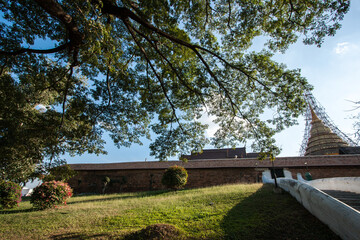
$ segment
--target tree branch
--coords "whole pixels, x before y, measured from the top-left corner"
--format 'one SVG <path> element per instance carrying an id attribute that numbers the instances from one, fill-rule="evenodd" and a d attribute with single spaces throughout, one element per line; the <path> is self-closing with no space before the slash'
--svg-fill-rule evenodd
<path id="1" fill-rule="evenodd" d="M 159 49 L 157 45 L 153 43 L 153 41 L 148 38 L 145 34 L 141 33 L 138 29 L 134 28 L 132 28 L 135 32 L 144 38 L 160 56 L 163 60 L 164 62 L 165 60 L 167 64 L 175 74 L 181 83 L 191 92 L 195 93 L 200 99 L 204 106 L 206 106 L 206 105 L 202 96 L 202 93 L 193 88 L 188 85 L 180 75 L 173 65 L 168 59 L 168 58 L 164 56 L 164 55 Z"/>
<path id="2" fill-rule="evenodd" d="M 63 10 L 62 6 L 55 0 L 34 0 L 37 4 L 43 8 L 50 16 L 58 20 L 64 25 L 67 30 L 69 34 L 70 46 L 70 50 L 77 48 L 81 45 L 83 40 L 85 36 L 80 32 L 75 22 L 71 16 Z"/>
<path id="3" fill-rule="evenodd" d="M 247 77 L 258 81 L 258 80 L 254 78 L 243 70 L 231 64 L 224 59 L 219 55 L 205 48 L 189 43 L 177 38 L 170 35 L 162 31 L 151 24 L 145 21 L 128 9 L 124 7 L 119 7 L 114 5 L 108 0 L 103 0 L 103 6 L 102 11 L 120 18 L 128 29 L 132 36 L 134 40 L 144 55 L 146 60 L 149 64 L 160 83 L 166 97 L 175 113 L 175 107 L 167 96 L 166 91 L 161 80 L 150 61 L 145 51 L 140 44 L 136 39 L 135 35 L 128 21 L 128 17 L 146 28 L 168 39 L 173 42 L 189 48 L 189 49 L 193 50 L 200 59 L 206 68 L 209 73 L 214 79 L 216 81 L 220 88 L 224 90 L 226 95 L 229 99 L 234 114 L 236 114 L 235 108 L 237 109 L 242 117 L 247 120 L 254 130 L 257 136 L 256 130 L 251 121 L 243 115 L 238 107 L 234 103 L 229 93 L 216 76 L 212 71 L 207 63 L 200 54 L 197 50 L 198 49 L 202 50 L 211 54 L 228 65 L 238 70 L 247 76 Z M 179 120 L 176 118 L 180 126 Z M 265 85 L 260 82 L 260 84 Z"/>
<path id="4" fill-rule="evenodd" d="M 208 22 L 208 10 L 209 0 L 206 0 L 205 3 L 205 11 L 206 17 L 204 25 L 204 27 L 205 29 Z"/>
<path id="5" fill-rule="evenodd" d="M 167 94 L 167 91 L 163 82 L 157 72 L 155 68 L 148 57 L 146 52 L 145 50 L 138 41 L 133 30 L 133 29 L 128 21 L 129 20 L 124 20 L 124 23 L 131 35 L 134 40 L 143 54 L 150 67 L 154 73 L 159 82 L 162 89 L 164 95 L 171 107 L 175 118 L 176 118 L 177 124 L 178 122 L 180 128 L 183 132 L 183 133 L 187 134 L 187 132 L 183 129 L 179 119 L 178 118 L 176 114 L 176 109 L 172 102 Z"/>
<path id="6" fill-rule="evenodd" d="M 110 72 L 109 66 L 107 69 L 107 73 L 106 80 L 108 93 L 109 97 L 108 106 L 110 106 L 112 99 L 111 91 L 110 86 L 110 82 L 109 78 Z"/>
<path id="7" fill-rule="evenodd" d="M 25 53 L 31 53 L 48 54 L 55 53 L 63 50 L 70 46 L 70 43 L 66 43 L 57 47 L 49 49 L 36 49 L 22 48 L 18 50 L 12 51 L 0 51 L 0 55 L 10 56 L 14 56 L 19 55 Z"/>
<path id="8" fill-rule="evenodd" d="M 217 77 L 212 70 L 211 70 L 209 65 L 208 64 L 199 52 L 195 49 L 192 49 L 199 58 L 206 68 L 210 75 L 216 82 L 219 86 L 225 93 L 226 97 L 230 100 L 231 106 L 233 110 L 233 114 L 236 115 L 236 111 L 234 107 L 235 104 L 233 103 L 232 98 L 230 94 L 223 84 L 222 83 Z"/>
<path id="9" fill-rule="evenodd" d="M 108 104 L 105 106 L 103 108 L 95 117 L 93 121 L 94 121 L 95 124 L 97 119 L 101 114 L 103 114 L 105 110 L 105 108 L 109 107 L 112 101 L 112 98 L 110 86 L 110 78 L 109 80 L 110 70 L 108 66 L 107 68 L 106 81 L 107 85 L 107 89 L 109 97 Z"/>
<path id="10" fill-rule="evenodd" d="M 60 21 L 65 27 L 69 35 L 69 42 L 63 44 L 57 47 L 49 49 L 41 50 L 43 49 L 32 49 L 22 48 L 17 50 L 11 51 L 0 51 L 0 55 L 10 56 L 14 56 L 26 53 L 31 53 L 46 54 L 55 53 L 63 50 L 68 48 L 70 52 L 71 51 L 75 51 L 77 55 L 79 47 L 82 45 L 82 42 L 85 36 L 79 30 L 76 24 L 71 16 L 65 12 L 60 4 L 55 0 L 34 0 L 40 7 L 48 13 L 51 17 Z M 75 59 L 75 64 L 77 61 L 77 56 Z"/>
<path id="11" fill-rule="evenodd" d="M 70 73 L 69 73 L 65 88 L 63 101 L 62 106 L 62 115 L 60 124 L 59 129 L 61 129 L 63 125 L 65 116 L 65 112 L 67 97 L 68 92 L 70 85 L 71 78 L 73 74 L 73 70 L 74 66 L 72 64 L 70 67 Z"/>
<path id="12" fill-rule="evenodd" d="M 1 68 L 0 72 L 0 76 L 2 76 L 5 71 L 6 66 L 8 61 L 8 57 L 6 57 L 5 62 Z"/>
<path id="13" fill-rule="evenodd" d="M 119 7 L 112 4 L 107 0 L 103 0 L 104 6 L 102 10 L 106 13 L 113 15 L 118 17 L 124 21 L 129 18 L 135 21 L 143 26 L 148 29 L 168 39 L 173 42 L 181 45 L 193 50 L 195 53 L 195 49 L 199 49 L 204 51 L 214 56 L 229 66 L 239 71 L 244 74 L 248 77 L 256 81 L 260 84 L 267 88 L 265 90 L 270 90 L 269 88 L 257 79 L 248 74 L 247 72 L 232 64 L 227 61 L 218 54 L 210 50 L 200 46 L 186 42 L 171 35 L 166 33 L 149 23 L 145 21 L 130 10 L 124 7 Z"/>
<path id="14" fill-rule="evenodd" d="M 232 30 L 232 29 L 230 25 L 231 19 L 231 2 L 232 1 L 228 0 L 228 10 L 229 8 L 228 20 L 227 25 L 230 30 L 231 32 Z"/>

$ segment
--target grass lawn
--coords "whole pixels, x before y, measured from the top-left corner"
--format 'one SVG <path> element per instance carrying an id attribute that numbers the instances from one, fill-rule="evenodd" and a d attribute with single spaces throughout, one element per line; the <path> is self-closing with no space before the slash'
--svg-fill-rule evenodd
<path id="1" fill-rule="evenodd" d="M 0 239 L 122 239 L 132 233 L 154 223 L 165 223 L 174 225 L 190 239 L 314 239 L 319 240 L 340 239 L 325 226 L 303 208 L 296 200 L 286 193 L 282 194 L 274 194 L 271 186 L 259 184 L 246 185 L 242 184 L 237 184 L 173 192 L 159 191 L 150 192 L 84 196 L 75 196 L 70 199 L 67 206 L 41 211 L 33 209 L 28 200 L 21 202 L 18 208 L 11 210 L 0 210 Z"/>

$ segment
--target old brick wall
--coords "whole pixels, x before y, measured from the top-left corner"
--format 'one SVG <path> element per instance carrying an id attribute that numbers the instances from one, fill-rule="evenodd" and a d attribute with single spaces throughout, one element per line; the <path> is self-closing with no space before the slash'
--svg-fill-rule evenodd
<path id="1" fill-rule="evenodd" d="M 139 170 L 117 170 L 83 171 L 78 171 L 78 175 L 69 181 L 70 186 L 74 189 L 74 193 L 102 193 L 103 181 L 104 177 L 109 177 L 111 181 L 106 188 L 106 193 L 127 192 L 158 190 L 164 189 L 164 187 L 161 183 L 162 176 L 165 170 L 161 169 L 143 169 Z M 221 169 L 188 169 L 188 182 L 185 188 L 194 188 L 235 183 L 250 183 L 261 182 L 261 172 L 248 168 L 225 168 Z"/>
<path id="2" fill-rule="evenodd" d="M 358 166 L 348 167 L 350 166 L 332 166 L 330 167 L 314 167 L 304 168 L 306 167 L 300 168 L 289 168 L 288 170 L 292 172 L 292 175 L 294 179 L 296 179 L 296 175 L 297 173 L 301 173 L 303 178 L 305 173 L 309 171 L 313 178 L 314 179 L 324 178 L 339 177 L 359 177 L 360 175 L 360 167 Z"/>
<path id="3" fill-rule="evenodd" d="M 102 193 L 103 181 L 104 177 L 109 177 L 111 181 L 106 190 L 106 193 L 144 191 L 165 189 L 161 183 L 161 178 L 164 172 L 168 167 L 176 164 L 184 166 L 187 170 L 189 176 L 186 188 L 194 188 L 235 183 L 250 183 L 261 182 L 262 171 L 269 169 L 273 164 L 268 161 L 260 161 L 253 159 L 228 159 L 224 160 L 208 160 L 190 161 L 187 163 L 177 161 L 167 162 L 144 162 L 101 164 L 72 164 L 71 167 L 78 172 L 78 175 L 69 181 L 69 182 L 75 193 Z M 296 179 L 296 174 L 300 172 L 304 178 L 305 172 L 311 172 L 313 179 L 333 177 L 360 177 L 360 155 L 354 155 L 352 156 L 324 156 L 302 157 L 279 158 L 274 162 L 276 168 L 283 168 L 292 172 L 292 176 Z"/>

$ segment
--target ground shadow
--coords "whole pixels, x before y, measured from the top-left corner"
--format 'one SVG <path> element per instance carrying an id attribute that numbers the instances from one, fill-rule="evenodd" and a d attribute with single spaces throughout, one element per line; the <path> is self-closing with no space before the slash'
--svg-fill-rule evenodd
<path id="1" fill-rule="evenodd" d="M 325 225 L 312 215 L 291 196 L 288 193 L 274 194 L 272 185 L 265 185 L 253 194 L 239 203 L 228 212 L 221 223 L 221 226 L 225 233 L 225 239 L 235 240 L 238 239 L 254 239 L 259 240 L 263 239 L 270 240 L 312 239 L 323 240 L 340 240 L 340 238 L 336 235 Z"/>
<path id="2" fill-rule="evenodd" d="M 27 208 L 25 209 L 20 209 L 4 210 L 0 210 L 0 215 L 3 214 L 14 214 L 19 213 L 34 212 L 39 210 L 35 208 Z"/>
<path id="3" fill-rule="evenodd" d="M 94 202 L 112 201 L 115 200 L 122 200 L 136 198 L 140 198 L 147 197 L 156 196 L 170 192 L 169 190 L 159 190 L 157 191 L 150 191 L 138 193 L 134 195 L 130 196 L 125 195 L 123 196 L 118 196 L 118 194 L 107 194 L 103 195 L 99 194 L 95 194 L 79 196 L 79 195 L 75 197 L 80 198 L 80 200 L 72 201 L 67 203 L 68 205 L 73 204 L 85 203 Z M 86 197 L 88 196 L 106 196 L 105 198 L 81 200 L 81 197 Z"/>
<path id="4" fill-rule="evenodd" d="M 170 190 L 160 190 L 156 191 L 150 191 L 138 193 L 132 196 L 118 196 L 117 194 L 99 195 L 102 196 L 109 196 L 105 198 L 96 199 L 78 200 L 72 202 L 68 202 L 67 205 L 75 204 L 79 204 L 93 202 L 102 202 L 107 201 L 120 200 L 145 197 L 155 196 L 170 192 Z M 0 215 L 3 214 L 11 214 L 22 213 L 40 211 L 39 209 L 31 207 L 32 208 L 20 209 L 8 209 L 0 210 Z M 88 194 L 90 195 L 77 196 L 77 198 L 79 198 L 89 196 L 95 196 L 100 194 Z M 27 197 L 22 199 L 22 201 L 30 201 L 30 197 Z"/>
<path id="5" fill-rule="evenodd" d="M 78 233 L 66 233 L 62 234 L 59 234 L 53 235 L 49 238 L 55 240 L 75 240 L 79 239 L 83 240 L 88 239 L 117 239 L 112 236 L 108 234 L 95 234 L 89 235 Z"/>

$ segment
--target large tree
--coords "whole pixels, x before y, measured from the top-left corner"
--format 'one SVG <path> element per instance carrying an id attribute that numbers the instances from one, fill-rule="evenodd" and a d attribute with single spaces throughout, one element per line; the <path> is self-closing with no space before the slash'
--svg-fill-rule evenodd
<path id="1" fill-rule="evenodd" d="M 86 153 L 104 153 L 102 135 L 109 132 L 115 144 L 119 147 L 141 142 L 142 137 L 156 136 L 151 145 L 151 154 L 162 160 L 183 152 L 200 151 L 208 140 L 204 135 L 207 126 L 198 120 L 204 113 L 215 117 L 215 121 L 220 127 L 211 141 L 217 147 L 228 145 L 234 146 L 249 139 L 255 140 L 254 149 L 271 156 L 278 153 L 273 137 L 275 133 L 296 123 L 296 118 L 303 112 L 305 105 L 303 94 L 311 88 L 298 69 L 291 70 L 271 59 L 275 52 L 283 52 L 301 37 L 305 44 L 315 44 L 319 46 L 327 35 L 334 35 L 349 7 L 349 1 L 343 0 L 191 0 L 187 1 L 169 0 L 19 0 L 5 1 L 1 0 L 0 7 L 2 12 L 0 48 L 0 172 L 3 178 L 20 179 L 26 177 L 34 165 L 46 159 L 53 159 L 65 153 L 76 154 Z M 256 52 L 250 47 L 257 36 L 266 43 Z"/>

